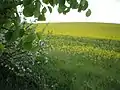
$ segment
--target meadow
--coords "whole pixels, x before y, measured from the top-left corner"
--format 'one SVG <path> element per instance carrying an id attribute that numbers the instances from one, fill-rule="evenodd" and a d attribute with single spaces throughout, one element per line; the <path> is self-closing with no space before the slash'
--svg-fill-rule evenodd
<path id="1" fill-rule="evenodd" d="M 84 37 L 97 38 L 109 39 L 120 40 L 120 26 L 119 24 L 105 23 L 92 23 L 80 22 L 82 23 L 74 22 L 70 22 L 66 23 L 48 23 L 47 27 L 46 28 L 45 33 L 49 32 L 48 31 L 48 30 L 53 32 L 53 34 L 58 35 L 67 35 L 80 37 Z M 36 24 L 38 25 L 36 29 L 37 30 L 39 31 L 43 29 L 46 25 L 46 23 L 39 23 L 41 24 Z"/>
<path id="2" fill-rule="evenodd" d="M 44 69 L 52 79 L 53 80 L 57 80 L 57 83 L 52 84 L 56 87 L 52 90 L 120 90 L 120 25 L 114 24 L 91 23 L 90 23 L 51 23 L 53 24 L 49 24 L 46 30 L 46 34 L 48 30 L 52 30 L 53 32 L 52 33 L 49 37 L 48 46 L 49 44 L 51 48 L 46 49 L 47 54 L 51 59 L 51 61 L 50 61 L 46 64 Z M 37 28 L 38 31 L 46 25 L 44 24 L 40 24 Z M 59 84 L 59 86 L 56 85 Z"/>

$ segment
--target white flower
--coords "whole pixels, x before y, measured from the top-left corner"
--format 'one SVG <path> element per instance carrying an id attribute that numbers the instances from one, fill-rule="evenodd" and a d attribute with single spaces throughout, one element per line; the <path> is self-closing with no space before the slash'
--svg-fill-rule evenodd
<path id="1" fill-rule="evenodd" d="M 14 70 L 14 68 L 11 68 L 11 70 Z"/>
<path id="2" fill-rule="evenodd" d="M 45 60 L 45 63 L 49 62 L 47 61 L 49 60 Z"/>
<path id="3" fill-rule="evenodd" d="M 41 40 L 39 42 L 40 46 L 45 46 L 45 42 Z"/>

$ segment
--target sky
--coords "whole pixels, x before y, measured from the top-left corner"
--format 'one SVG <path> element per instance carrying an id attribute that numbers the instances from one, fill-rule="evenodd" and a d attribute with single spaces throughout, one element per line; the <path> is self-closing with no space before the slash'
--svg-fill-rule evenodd
<path id="1" fill-rule="evenodd" d="M 66 15 L 60 14 L 57 12 L 57 8 L 54 8 L 53 12 L 52 14 L 48 13 L 50 12 L 46 13 L 46 19 L 47 17 L 46 21 L 49 22 L 97 22 L 112 23 L 120 23 L 120 0 L 88 0 L 89 4 L 89 8 L 91 9 L 92 13 L 90 17 L 86 17 L 85 14 L 85 12 L 80 12 L 82 13 L 77 12 L 77 10 L 72 10 L 68 13 Z"/>

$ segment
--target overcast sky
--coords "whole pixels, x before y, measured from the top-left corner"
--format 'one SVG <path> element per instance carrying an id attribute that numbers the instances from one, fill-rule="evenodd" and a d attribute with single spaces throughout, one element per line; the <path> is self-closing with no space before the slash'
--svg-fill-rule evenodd
<path id="1" fill-rule="evenodd" d="M 57 12 L 57 8 L 54 8 L 53 12 L 52 14 L 48 13 L 46 15 L 47 20 L 45 21 L 50 22 L 98 22 L 113 23 L 120 23 L 120 0 L 88 0 L 89 4 L 89 8 L 91 9 L 92 13 L 90 17 L 86 17 L 85 14 L 85 12 L 80 12 L 82 13 L 77 12 L 77 10 L 72 10 L 68 13 L 66 15 L 60 14 Z"/>
<path id="2" fill-rule="evenodd" d="M 86 17 L 85 14 L 85 12 L 78 13 L 77 10 L 73 10 L 66 15 L 61 14 L 57 14 L 59 13 L 55 10 L 57 9 L 55 8 L 53 13 L 51 14 L 47 13 L 46 15 L 47 19 L 47 21 L 56 22 L 99 22 L 114 23 L 120 23 L 120 0 L 88 0 L 89 4 L 89 8 L 91 9 L 92 13 L 90 17 Z"/>

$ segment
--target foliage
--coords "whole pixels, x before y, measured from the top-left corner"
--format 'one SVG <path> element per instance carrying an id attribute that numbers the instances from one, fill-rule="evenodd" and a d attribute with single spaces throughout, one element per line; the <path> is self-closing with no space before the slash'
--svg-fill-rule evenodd
<path id="1" fill-rule="evenodd" d="M 7 30 L 6 31 L 3 29 L 0 34 L 1 35 L 0 40 L 1 38 L 0 42 L 3 44 L 1 44 L 0 61 L 0 74 L 1 72 L 0 79 L 0 87 L 7 90 L 11 88 L 12 90 L 16 90 L 16 89 L 20 88 L 20 90 L 27 89 L 32 89 L 39 88 L 38 84 L 40 83 L 36 81 L 38 80 L 38 78 L 37 73 L 35 67 L 37 68 L 38 64 L 40 61 L 35 59 L 38 56 L 44 56 L 44 51 L 41 51 L 40 47 L 39 46 L 39 42 L 38 44 L 39 39 L 34 35 L 36 35 L 32 28 L 28 28 L 29 24 L 28 26 L 25 24 L 20 24 L 25 28 L 21 28 L 22 32 L 23 33 L 19 33 L 18 36 L 14 30 L 14 27 L 10 29 L 13 29 L 13 31 Z M 25 43 L 27 43 L 27 47 L 26 45 Z M 15 38 L 16 36 L 17 35 L 17 38 Z M 38 55 L 35 54 L 38 53 Z M 24 36 L 23 34 L 24 31 Z M 9 35 L 9 39 L 8 37 Z M 6 85 L 7 83 L 7 87 Z"/>
<path id="2" fill-rule="evenodd" d="M 84 0 L 82 0 L 79 2 L 76 0 L 0 0 L 0 88 L 3 90 L 9 90 L 7 89 L 16 90 L 43 90 L 52 90 L 56 87 L 62 88 L 61 87 L 61 86 L 65 87 L 61 89 L 63 89 L 69 85 L 67 84 L 63 84 L 60 82 L 55 78 L 54 77 L 51 81 L 51 77 L 48 72 L 46 68 L 50 68 L 51 63 L 45 64 L 49 60 L 46 56 L 46 52 L 44 51 L 48 47 L 44 44 L 46 40 L 45 40 L 40 37 L 44 36 L 35 31 L 35 27 L 30 24 L 22 22 L 21 21 L 22 14 L 25 18 L 28 17 L 34 17 L 38 19 L 36 20 L 42 21 L 46 19 L 44 14 L 49 10 L 51 14 L 52 12 L 52 8 L 56 6 L 58 6 L 58 12 L 61 13 L 65 14 L 69 12 L 71 8 L 72 9 L 80 9 L 77 11 L 81 12 L 82 10 L 85 11 L 88 7 L 88 1 Z M 18 7 L 20 5 L 22 12 L 19 12 Z M 63 74 L 67 72 L 63 70 Z M 90 12 L 86 15 L 89 16 Z M 66 3 L 70 5 L 68 7 Z M 57 83 L 58 85 L 54 87 Z M 54 69 L 56 69 L 55 66 Z"/>
<path id="3" fill-rule="evenodd" d="M 78 9 L 78 12 L 85 11 L 88 7 L 88 1 L 86 0 L 82 0 L 78 2 L 77 0 L 1 0 L 0 3 L 0 25 L 2 26 L 3 24 L 10 23 L 10 22 L 15 24 L 15 23 L 17 20 L 19 24 L 20 19 L 20 15 L 21 13 L 26 17 L 31 17 L 33 16 L 39 20 L 45 20 L 45 13 L 49 10 L 51 14 L 52 12 L 52 8 L 56 6 L 58 7 L 58 12 L 61 13 L 65 14 L 69 12 L 72 9 Z M 23 7 L 23 11 L 22 12 L 18 12 L 17 7 L 18 6 L 19 6 Z M 87 10 L 89 11 L 86 12 L 88 17 L 91 13 L 87 13 L 91 11 L 89 10 Z M 67 4 L 69 5 L 66 5 Z"/>
<path id="4" fill-rule="evenodd" d="M 34 32 L 28 35 L 27 36 L 25 32 L 24 34 L 25 29 L 21 22 L 21 14 L 22 14 L 26 17 L 31 17 L 33 16 L 39 20 L 41 20 L 41 21 L 46 19 L 45 17 L 45 13 L 49 10 L 51 14 L 52 12 L 52 8 L 56 6 L 58 6 L 58 12 L 61 13 L 65 14 L 69 12 L 71 8 L 72 9 L 78 9 L 79 12 L 86 10 L 88 7 L 88 1 L 86 0 L 82 0 L 79 2 L 76 0 L 41 0 L 43 1 L 39 0 L 1 0 L 0 3 L 0 32 L 5 32 L 1 34 L 4 35 L 5 39 L 5 41 L 10 43 L 13 42 L 19 38 L 23 40 L 21 41 L 24 41 L 24 47 L 29 50 L 32 49 L 32 44 L 31 44 L 33 40 L 34 40 L 36 36 L 33 34 Z M 22 12 L 18 12 L 18 6 L 21 6 L 21 10 L 23 6 L 23 10 Z M 89 16 L 91 14 L 90 9 L 89 9 L 86 14 L 86 16 Z M 1 48 L 2 50 L 4 46 L 3 43 L 0 43 Z M 69 4 L 67 7 L 66 3 Z"/>

